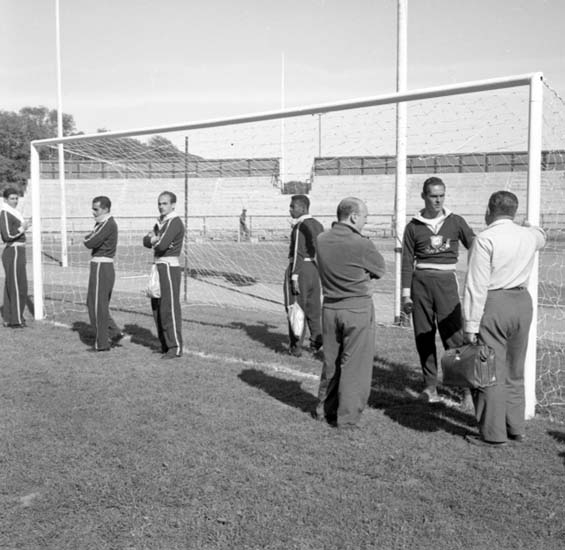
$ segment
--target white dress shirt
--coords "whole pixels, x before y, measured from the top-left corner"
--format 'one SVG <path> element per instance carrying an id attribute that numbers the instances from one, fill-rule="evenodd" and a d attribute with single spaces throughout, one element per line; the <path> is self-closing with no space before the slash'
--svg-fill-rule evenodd
<path id="1" fill-rule="evenodd" d="M 471 248 L 470 253 L 463 300 L 464 324 L 464 332 L 478 333 L 480 324 L 489 290 L 509 289 L 527 286 L 535 258 L 535 253 L 545 245 L 546 239 L 544 231 L 538 227 L 528 227 L 517 225 L 510 219 L 502 218 L 494 221 L 482 232 L 475 239 Z"/>

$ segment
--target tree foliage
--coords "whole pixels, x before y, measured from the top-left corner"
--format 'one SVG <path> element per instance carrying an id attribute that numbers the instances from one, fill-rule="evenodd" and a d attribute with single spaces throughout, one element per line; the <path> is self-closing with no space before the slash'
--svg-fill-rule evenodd
<path id="1" fill-rule="evenodd" d="M 58 132 L 57 125 L 57 111 L 43 106 L 36 107 L 24 107 L 17 112 L 13 112 L 0 110 L 0 181 L 4 187 L 8 184 L 21 190 L 25 189 L 29 175 L 30 141 L 35 140 L 56 137 Z M 75 131 L 75 124 L 73 116 L 68 114 L 63 114 L 63 135 L 72 135 Z M 40 152 L 40 158 L 50 158 L 56 153 L 48 148 Z"/>

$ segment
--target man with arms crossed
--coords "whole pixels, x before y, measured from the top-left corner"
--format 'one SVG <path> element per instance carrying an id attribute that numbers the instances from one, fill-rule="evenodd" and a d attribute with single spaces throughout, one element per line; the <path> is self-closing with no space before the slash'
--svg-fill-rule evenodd
<path id="1" fill-rule="evenodd" d="M 6 188 L 3 193 L 4 202 L 0 214 L 0 233 L 3 241 L 6 245 L 2 255 L 2 261 L 5 272 L 5 283 L 3 307 L 4 326 L 12 328 L 24 328 L 26 325 L 23 314 L 27 298 L 27 286 L 25 240 L 25 232 L 30 226 L 29 221 L 25 221 L 21 213 L 16 209 L 19 199 L 19 192 L 13 188 Z"/>
<path id="2" fill-rule="evenodd" d="M 321 320 L 321 290 L 318 269 L 316 263 L 316 238 L 323 230 L 323 225 L 309 214 L 310 201 L 306 195 L 294 195 L 291 199 L 289 211 L 294 223 L 290 236 L 289 259 L 289 265 L 285 273 L 284 288 L 285 308 L 296 301 L 304 312 L 310 333 L 310 350 L 317 351 L 322 347 Z M 301 356 L 305 332 L 299 337 L 295 336 L 289 323 L 288 327 L 290 344 L 289 349 L 290 355 Z"/>
<path id="3" fill-rule="evenodd" d="M 445 192 L 445 184 L 440 178 L 430 177 L 424 182 L 421 196 L 425 204 L 424 208 L 408 223 L 404 231 L 401 274 L 402 296 L 402 309 L 407 314 L 412 313 L 416 347 L 419 357 L 424 379 L 424 388 L 420 398 L 432 403 L 440 401 L 437 391 L 438 375 L 436 341 L 436 324 L 445 350 L 463 344 L 462 315 L 456 271 L 459 249 L 459 240 L 468 249 L 475 235 L 464 219 L 444 208 Z M 469 391 L 464 392 L 463 407 L 472 410 L 473 405 Z"/>
<path id="4" fill-rule="evenodd" d="M 518 199 L 512 192 L 500 191 L 491 194 L 485 216 L 487 228 L 476 237 L 471 249 L 463 299 L 465 342 L 474 343 L 478 338 L 495 350 L 497 385 L 474 391 L 476 415 L 479 426 L 480 436 L 466 435 L 467 441 L 474 444 L 493 447 L 502 445 L 508 440 L 523 441 L 525 433 L 524 365 L 533 310 L 532 299 L 526 288 L 534 263 L 535 255 L 545 244 L 546 238 L 542 228 L 516 225 L 513 221 L 518 207 Z"/>
<path id="5" fill-rule="evenodd" d="M 323 326 L 324 360 L 318 395 L 319 401 L 315 416 L 339 428 L 355 428 L 369 399 L 375 348 L 374 308 L 368 280 L 381 278 L 385 272 L 385 262 L 373 243 L 361 234 L 368 215 L 366 204 L 358 198 L 348 197 L 340 202 L 337 209 L 337 221 L 332 228 L 318 236 L 318 260 L 324 297 L 323 308 Z"/>
<path id="6" fill-rule="evenodd" d="M 151 305 L 164 359 L 172 359 L 182 357 L 182 322 L 180 302 L 180 288 L 181 276 L 180 259 L 185 231 L 184 225 L 178 214 L 174 211 L 177 199 L 174 193 L 166 191 L 159 195 L 158 200 L 159 218 L 153 229 L 143 239 L 144 246 L 154 250 L 154 260 L 158 270 L 161 294 L 161 298 L 151 298 Z"/>
<path id="7" fill-rule="evenodd" d="M 91 324 L 95 329 L 96 333 L 94 347 L 94 351 L 108 351 L 112 346 L 117 345 L 124 335 L 118 328 L 109 311 L 109 305 L 115 280 L 114 259 L 116 252 L 118 237 L 118 227 L 111 213 L 111 200 L 105 196 L 96 196 L 92 202 L 92 213 L 95 220 L 94 230 L 84 238 L 84 244 L 91 252 L 90 270 L 87 295 L 87 305 Z"/>

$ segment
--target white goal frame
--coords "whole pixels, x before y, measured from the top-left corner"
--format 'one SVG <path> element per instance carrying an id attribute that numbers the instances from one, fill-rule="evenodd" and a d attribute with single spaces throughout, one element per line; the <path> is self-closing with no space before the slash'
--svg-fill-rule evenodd
<path id="1" fill-rule="evenodd" d="M 528 160 L 527 187 L 527 219 L 533 226 L 540 223 L 540 196 L 543 107 L 543 73 L 533 73 L 395 93 L 326 104 L 313 105 L 219 119 L 213 119 L 159 127 L 143 128 L 94 134 L 37 140 L 30 143 L 30 179 L 33 223 L 32 227 L 33 247 L 32 252 L 35 319 L 44 319 L 41 226 L 40 184 L 40 165 L 38 148 L 45 145 L 58 146 L 73 142 L 137 136 L 226 126 L 303 116 L 371 107 L 388 104 L 402 104 L 412 101 L 519 87 L 529 87 Z M 535 307 L 529 338 L 525 374 L 526 400 L 526 419 L 535 415 L 535 403 L 538 278 L 538 260 L 536 255 L 534 270 L 528 287 Z M 396 322 L 400 317 L 400 274 L 401 246 L 406 217 L 406 170 L 399 170 L 396 183 L 395 220 L 396 241 L 395 254 L 395 285 L 394 316 Z M 406 136 L 397 131 L 397 143 L 405 144 Z M 62 216 L 62 227 L 65 227 L 65 212 Z M 405 149 L 397 146 L 397 155 Z M 397 167 L 403 160 L 397 157 Z M 65 234 L 61 245 L 65 246 Z"/>

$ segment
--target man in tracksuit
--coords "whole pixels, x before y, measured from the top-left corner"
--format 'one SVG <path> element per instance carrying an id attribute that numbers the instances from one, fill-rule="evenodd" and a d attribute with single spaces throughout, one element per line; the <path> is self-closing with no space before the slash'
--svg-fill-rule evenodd
<path id="1" fill-rule="evenodd" d="M 422 197 L 426 206 L 406 225 L 403 241 L 401 277 L 402 295 L 402 306 L 405 313 L 412 313 L 416 347 L 423 373 L 424 383 L 421 399 L 431 403 L 440 401 L 437 391 L 438 377 L 436 338 L 436 325 L 445 350 L 463 344 L 463 320 L 456 271 L 460 242 L 469 250 L 475 235 L 464 219 L 444 208 L 445 184 L 439 177 L 430 177 L 423 184 Z M 462 405 L 471 411 L 473 406 L 470 393 L 466 390 Z"/>
<path id="2" fill-rule="evenodd" d="M 87 295 L 87 305 L 91 324 L 96 331 L 94 347 L 94 351 L 108 351 L 112 346 L 117 345 L 124 335 L 117 326 L 109 311 L 110 300 L 115 280 L 114 259 L 116 252 L 118 237 L 118 228 L 115 220 L 111 214 L 111 200 L 105 196 L 98 196 L 92 200 L 92 211 L 95 221 L 94 230 L 84 238 L 84 245 L 91 250 L 90 272 Z"/>
<path id="3" fill-rule="evenodd" d="M 3 241 L 6 245 L 2 255 L 2 261 L 5 272 L 5 283 L 3 307 L 3 313 L 4 325 L 11 328 L 22 328 L 26 326 L 23 314 L 27 298 L 27 277 L 26 273 L 25 232 L 31 224 L 24 219 L 21 213 L 16 209 L 19 199 L 19 192 L 13 188 L 6 188 L 3 193 L 4 200 L 0 214 L 0 233 Z"/>
<path id="4" fill-rule="evenodd" d="M 318 235 L 323 232 L 323 225 L 309 214 L 310 201 L 306 195 L 294 195 L 291 199 L 289 210 L 293 223 L 290 239 L 289 256 L 289 264 L 285 272 L 284 289 L 285 307 L 288 314 L 288 306 L 297 301 L 304 312 L 306 322 L 310 332 L 310 349 L 315 352 L 322 347 L 321 320 L 321 289 L 318 269 L 316 263 L 316 240 Z M 289 353 L 296 356 L 301 356 L 305 331 L 299 336 L 295 335 L 289 322 Z"/>
<path id="5" fill-rule="evenodd" d="M 174 193 L 166 191 L 159 195 L 158 200 L 159 218 L 153 229 L 143 239 L 143 246 L 154 249 L 154 261 L 158 269 L 161 298 L 151 298 L 151 304 L 154 317 L 164 359 L 172 359 L 182 357 L 182 322 L 180 302 L 180 288 L 181 276 L 180 259 L 185 231 L 184 225 L 178 214 L 174 211 L 177 199 Z"/>

